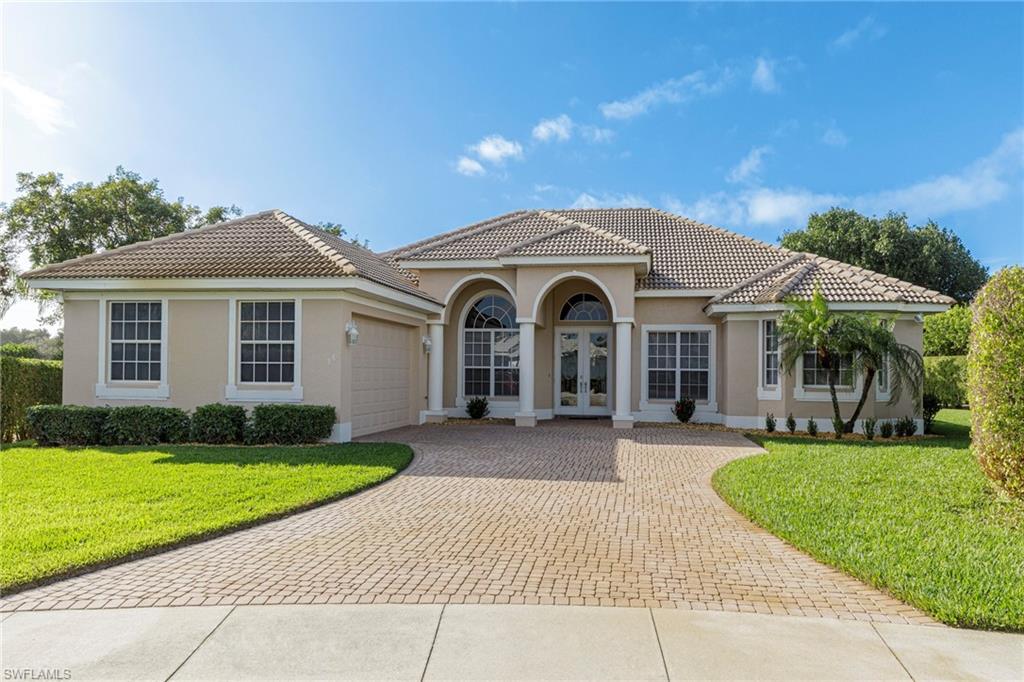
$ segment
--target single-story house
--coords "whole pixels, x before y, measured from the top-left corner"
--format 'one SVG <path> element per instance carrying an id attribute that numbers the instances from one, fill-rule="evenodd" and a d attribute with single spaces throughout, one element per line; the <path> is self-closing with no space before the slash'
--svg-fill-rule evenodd
<path id="1" fill-rule="evenodd" d="M 520 427 L 562 415 L 606 417 L 623 429 L 638 421 L 671 421 L 673 401 L 684 395 L 696 400 L 695 421 L 747 428 L 760 426 L 769 411 L 781 420 L 792 412 L 802 430 L 812 416 L 830 431 L 831 408 L 824 373 L 809 353 L 790 376 L 780 372 L 776 321 L 788 297 L 809 297 L 817 285 L 835 309 L 877 311 L 894 317 L 897 338 L 920 351 L 923 315 L 946 310 L 953 300 L 921 286 L 807 253 L 795 252 L 656 209 L 520 210 L 378 254 L 273 210 L 52 265 L 24 274 L 31 287 L 60 292 L 64 303 L 64 401 L 69 404 L 155 404 L 192 408 L 210 402 L 249 404 L 276 401 L 335 405 L 338 417 L 334 441 L 406 425 L 463 416 L 468 398 L 487 396 L 491 416 L 513 418 Z M 914 414 L 912 395 L 891 406 L 884 373 L 864 409 L 863 417 L 891 418 Z M 844 371 L 839 397 L 848 414 L 859 395 L 861 378 Z"/>

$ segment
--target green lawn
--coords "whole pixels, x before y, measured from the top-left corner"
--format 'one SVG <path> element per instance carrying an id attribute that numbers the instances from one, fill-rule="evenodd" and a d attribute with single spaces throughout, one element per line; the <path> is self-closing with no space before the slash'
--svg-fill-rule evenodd
<path id="1" fill-rule="evenodd" d="M 945 623 L 967 627 L 1024 630 L 1024 505 L 996 491 L 982 474 L 969 449 L 969 413 L 964 410 L 942 410 L 935 428 L 943 437 L 905 442 L 764 437 L 758 439 L 769 453 L 732 462 L 716 472 L 712 480 L 717 491 L 731 505 L 763 527 L 824 562 L 831 564 L 916 606 Z"/>
<path id="2" fill-rule="evenodd" d="M 180 446 L 76 448 L 6 447 L 0 454 L 0 588 L 9 588 L 249 523 L 350 494 L 391 477 L 412 461 L 412 451 L 407 445 L 373 443 L 302 447 L 250 447 Z"/>

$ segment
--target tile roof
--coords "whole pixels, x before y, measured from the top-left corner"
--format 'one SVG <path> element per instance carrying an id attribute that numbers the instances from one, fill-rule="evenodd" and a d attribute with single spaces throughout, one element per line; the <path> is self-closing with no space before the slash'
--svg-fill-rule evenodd
<path id="1" fill-rule="evenodd" d="M 544 211 L 541 215 L 561 224 L 561 227 L 514 244 L 497 252 L 501 256 L 541 256 L 612 255 L 645 256 L 650 254 L 650 248 L 632 241 L 616 233 L 594 227 L 586 223 L 573 220 L 555 213 Z"/>
<path id="2" fill-rule="evenodd" d="M 408 273 L 369 250 L 304 223 L 279 210 L 269 210 L 221 223 L 82 257 L 30 271 L 22 276 L 27 279 L 43 278 L 52 279 L 108 278 L 151 279 L 203 278 L 358 277 L 428 300 L 435 300 L 416 287 L 415 281 Z"/>

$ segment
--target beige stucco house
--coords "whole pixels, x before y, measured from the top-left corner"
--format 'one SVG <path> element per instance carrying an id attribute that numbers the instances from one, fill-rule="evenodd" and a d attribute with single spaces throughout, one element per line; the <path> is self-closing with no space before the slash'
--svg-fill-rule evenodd
<path id="1" fill-rule="evenodd" d="M 748 428 L 762 425 L 766 414 L 795 415 L 801 429 L 812 416 L 829 431 L 831 411 L 824 375 L 809 354 L 790 376 L 780 372 L 775 322 L 788 296 L 808 297 L 818 285 L 835 309 L 878 311 L 893 316 L 898 339 L 921 350 L 923 315 L 947 309 L 952 299 L 909 283 L 810 254 L 794 252 L 652 208 L 516 211 L 382 254 L 373 253 L 274 210 L 49 266 L 24 275 L 32 287 L 61 292 L 65 317 L 64 401 L 69 404 L 157 404 L 191 408 L 210 402 L 249 404 L 280 401 L 335 405 L 338 419 L 332 439 L 340 440 L 400 426 L 463 416 L 468 397 L 487 396 L 494 417 L 510 417 L 521 427 L 558 416 L 605 417 L 624 429 L 639 421 L 672 421 L 671 407 L 678 397 L 689 396 L 698 403 L 694 420 Z M 911 395 L 891 405 L 883 375 L 862 415 L 886 418 L 913 414 Z M 840 397 L 848 411 L 859 395 L 860 379 L 845 371 Z"/>

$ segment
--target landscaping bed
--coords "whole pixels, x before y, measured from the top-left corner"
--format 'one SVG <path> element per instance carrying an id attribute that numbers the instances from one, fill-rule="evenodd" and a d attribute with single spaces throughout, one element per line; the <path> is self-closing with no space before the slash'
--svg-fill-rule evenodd
<path id="1" fill-rule="evenodd" d="M 390 478 L 409 464 L 413 453 L 406 444 L 358 443 L 354 444 L 277 447 L 209 446 L 58 447 L 6 446 L 0 453 L 0 589 L 10 590 L 258 522 L 343 497 Z"/>
<path id="2" fill-rule="evenodd" d="M 1024 505 L 999 492 L 982 473 L 970 450 L 969 413 L 964 410 L 942 410 L 935 421 L 938 438 L 904 441 L 810 439 L 773 434 L 754 437 L 769 453 L 732 462 L 714 473 L 713 486 L 730 505 L 763 527 L 820 560 L 888 592 L 950 625 L 1024 631 Z"/>

